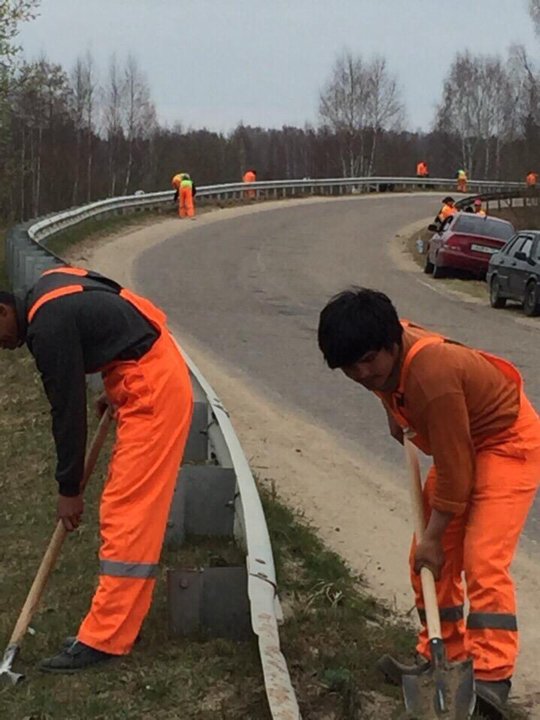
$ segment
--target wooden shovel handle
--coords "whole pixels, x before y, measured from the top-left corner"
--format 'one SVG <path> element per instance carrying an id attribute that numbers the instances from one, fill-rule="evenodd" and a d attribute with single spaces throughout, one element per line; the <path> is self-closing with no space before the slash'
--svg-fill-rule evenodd
<path id="1" fill-rule="evenodd" d="M 404 445 L 410 478 L 410 491 L 411 503 L 414 515 L 415 531 L 417 543 L 421 542 L 424 536 L 425 524 L 422 493 L 421 474 L 417 451 L 415 447 L 408 438 L 404 436 Z M 427 567 L 422 567 L 420 573 L 426 616 L 426 621 L 429 639 L 442 638 L 436 591 L 434 575 Z"/>
<path id="2" fill-rule="evenodd" d="M 49 576 L 55 565 L 67 533 L 61 520 L 57 524 L 26 599 L 10 639 L 9 645 L 19 646 L 27 630 L 34 613 L 40 601 Z M 112 418 L 108 410 L 103 414 L 86 456 L 81 489 L 82 493 L 94 468 L 102 446 L 105 440 Z"/>

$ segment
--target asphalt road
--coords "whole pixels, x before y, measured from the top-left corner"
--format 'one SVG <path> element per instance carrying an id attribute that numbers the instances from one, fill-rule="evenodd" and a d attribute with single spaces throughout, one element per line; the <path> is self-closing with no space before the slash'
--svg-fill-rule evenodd
<path id="1" fill-rule="evenodd" d="M 393 299 L 401 316 L 432 327 L 460 341 L 508 357 L 523 371 L 530 399 L 540 409 L 540 320 L 523 320 L 519 311 L 495 311 L 485 304 L 464 301 L 441 290 L 442 286 L 403 262 L 395 262 L 396 252 L 389 252 L 397 232 L 409 223 L 434 215 L 438 205 L 435 197 L 386 195 L 291 206 L 194 227 L 143 254 L 136 263 L 137 287 L 149 294 L 167 310 L 173 324 L 193 336 L 204 347 L 248 373 L 257 386 L 274 399 L 304 411 L 316 425 L 330 426 L 391 474 L 403 461 L 401 448 L 385 434 L 384 418 L 378 401 L 336 372 L 329 371 L 324 364 L 316 343 L 317 316 L 329 297 L 353 283 L 383 290 Z M 538 498 L 527 529 L 528 537 L 540 540 L 540 502 Z"/>

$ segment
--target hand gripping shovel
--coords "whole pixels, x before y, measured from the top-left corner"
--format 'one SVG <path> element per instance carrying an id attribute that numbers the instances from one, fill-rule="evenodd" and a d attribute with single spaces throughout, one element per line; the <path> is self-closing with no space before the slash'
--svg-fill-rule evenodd
<path id="1" fill-rule="evenodd" d="M 0 679 L 16 684 L 23 679 L 24 675 L 13 672 L 11 668 L 17 655 L 20 645 L 43 593 L 49 576 L 54 567 L 67 533 L 61 520 L 59 520 L 52 536 L 18 619 L 0 664 Z M 107 410 L 103 415 L 86 456 L 83 478 L 81 484 L 81 492 L 82 492 L 95 466 L 98 456 L 107 434 L 111 420 L 111 413 Z"/>
<path id="2" fill-rule="evenodd" d="M 419 720 L 466 720 L 471 717 L 475 703 L 473 665 L 471 659 L 461 662 L 447 662 L 442 637 L 437 601 L 434 576 L 428 568 L 424 567 L 421 570 L 421 580 L 431 655 L 431 664 L 427 670 L 417 675 L 402 675 L 402 685 L 407 717 Z M 415 529 L 417 542 L 421 543 L 424 532 L 424 520 L 420 468 L 416 449 L 408 439 L 404 437 L 404 443 L 410 475 L 411 500 L 415 518 Z"/>

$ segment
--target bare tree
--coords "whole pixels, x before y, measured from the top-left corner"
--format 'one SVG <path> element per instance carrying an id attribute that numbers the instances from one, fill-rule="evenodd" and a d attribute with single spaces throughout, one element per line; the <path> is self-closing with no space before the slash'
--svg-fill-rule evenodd
<path id="1" fill-rule="evenodd" d="M 400 100 L 397 80 L 388 73 L 385 59 L 379 56 L 373 59 L 367 68 L 367 85 L 368 89 L 367 106 L 368 110 L 367 121 L 372 130 L 371 150 L 367 175 L 373 175 L 377 143 L 380 132 L 391 128 L 396 129 L 403 117 L 403 106 Z"/>
<path id="2" fill-rule="evenodd" d="M 74 179 L 72 193 L 72 203 L 77 204 L 80 193 L 80 186 L 83 179 L 83 162 L 86 166 L 84 173 L 86 184 L 86 200 L 90 202 L 91 196 L 93 149 L 93 139 L 95 127 L 95 108 L 97 88 L 93 59 L 88 51 L 85 56 L 76 60 L 71 75 L 72 103 L 72 115 L 76 136 Z M 86 152 L 86 160 L 83 156 Z"/>
<path id="3" fill-rule="evenodd" d="M 127 195 L 132 175 L 135 148 L 137 143 L 151 136 L 156 126 L 156 114 L 154 105 L 151 100 L 149 87 L 134 57 L 130 55 L 127 60 L 124 76 L 125 90 L 125 130 L 128 147 L 128 153 L 123 192 Z"/>
<path id="4" fill-rule="evenodd" d="M 528 5 L 530 15 L 533 22 L 536 34 L 540 36 L 540 0 L 529 0 Z"/>
<path id="5" fill-rule="evenodd" d="M 355 57 L 347 50 L 336 60 L 331 79 L 320 94 L 319 115 L 323 124 L 330 128 L 340 138 L 342 173 L 346 176 L 354 176 L 360 174 L 372 174 L 375 164 L 377 144 L 380 134 L 391 127 L 401 117 L 403 110 L 399 97 L 397 82 L 388 72 L 385 59 L 379 56 L 366 63 L 361 56 Z"/>
<path id="6" fill-rule="evenodd" d="M 120 147 L 124 138 L 123 119 L 122 114 L 125 107 L 126 87 L 125 82 L 120 73 L 116 56 L 114 54 L 110 59 L 107 83 L 104 89 L 103 115 L 104 119 L 104 129 L 108 144 L 109 190 L 111 196 L 115 196 L 120 159 Z"/>
<path id="7" fill-rule="evenodd" d="M 324 88 L 320 96 L 319 107 L 319 114 L 323 124 L 327 125 L 330 129 L 340 137 L 342 175 L 352 177 L 356 176 L 363 171 L 364 149 L 364 134 L 367 117 L 368 86 L 364 64 L 362 57 L 353 57 L 352 52 L 346 51 L 335 61 L 331 79 Z"/>

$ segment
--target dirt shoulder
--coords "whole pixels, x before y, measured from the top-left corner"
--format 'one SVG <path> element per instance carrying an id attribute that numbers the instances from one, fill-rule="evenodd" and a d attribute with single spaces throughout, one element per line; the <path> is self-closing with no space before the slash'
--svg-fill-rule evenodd
<path id="1" fill-rule="evenodd" d="M 407 576 L 407 550 L 411 536 L 406 478 L 403 470 L 403 485 L 389 484 L 378 476 L 377 466 L 368 467 L 360 452 L 326 429 L 314 426 L 308 416 L 277 404 L 262 394 L 249 377 L 236 367 L 227 366 L 207 348 L 178 332 L 180 342 L 218 393 L 228 410 L 242 446 L 251 465 L 265 483 L 274 484 L 280 496 L 293 507 L 301 508 L 307 519 L 316 526 L 323 541 L 342 556 L 355 571 L 362 574 L 375 596 L 385 601 L 399 615 L 406 616 L 414 606 Z M 70 252 L 70 261 L 87 265 L 135 288 L 135 260 L 140 253 L 179 233 L 190 232 L 196 225 L 172 219 L 92 244 L 85 243 Z M 540 634 L 537 618 L 540 611 L 540 583 L 537 563 L 522 550 L 514 566 L 520 597 L 520 621 L 523 628 L 522 647 L 514 695 L 522 703 L 540 702 L 536 678 L 540 670 L 537 650 Z M 198 223 L 211 223 L 250 212 L 260 212 L 277 207 L 281 203 L 272 203 L 267 206 L 231 209 L 208 214 L 198 219 Z M 406 265 L 414 262 L 399 244 L 389 239 L 388 248 L 395 262 Z M 361 477 L 363 504 L 349 504 L 345 499 L 358 494 Z M 413 231 L 409 226 L 399 233 L 399 242 Z M 426 224 L 423 220 L 415 224 L 419 227 Z"/>

